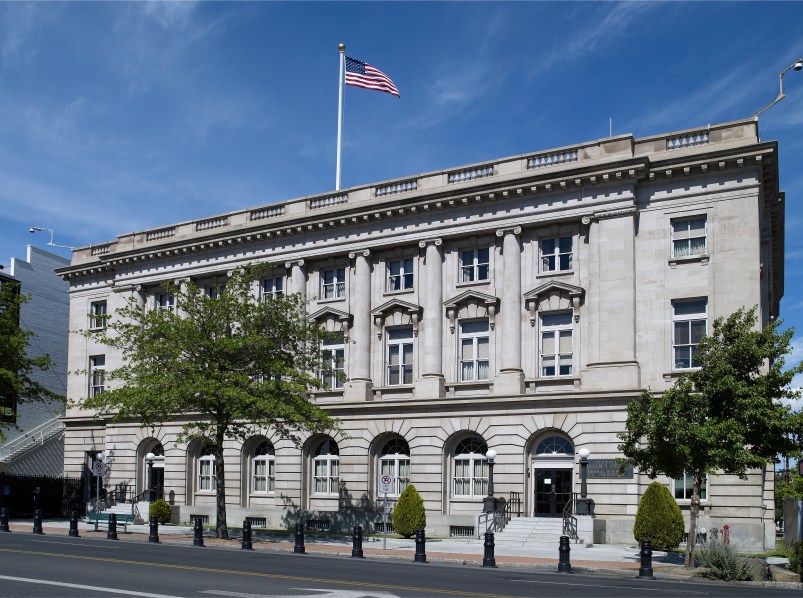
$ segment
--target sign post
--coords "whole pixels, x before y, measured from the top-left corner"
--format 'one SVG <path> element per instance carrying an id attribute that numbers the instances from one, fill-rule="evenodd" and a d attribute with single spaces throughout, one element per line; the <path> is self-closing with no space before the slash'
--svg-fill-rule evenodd
<path id="1" fill-rule="evenodd" d="M 388 493 L 393 491 L 394 479 L 391 475 L 383 474 L 379 478 L 379 491 L 384 494 L 383 523 L 383 550 L 386 550 L 387 528 L 387 501 Z"/>
<path id="2" fill-rule="evenodd" d="M 93 476 L 95 476 L 97 481 L 96 484 L 96 513 L 100 513 L 100 488 L 101 480 L 102 476 L 106 473 L 107 467 L 106 463 L 100 460 L 94 460 L 92 464 L 91 468 Z"/>

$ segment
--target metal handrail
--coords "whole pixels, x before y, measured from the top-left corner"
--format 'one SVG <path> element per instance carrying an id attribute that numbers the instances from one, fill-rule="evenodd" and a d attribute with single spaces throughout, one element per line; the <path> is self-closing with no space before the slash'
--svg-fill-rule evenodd
<path id="1" fill-rule="evenodd" d="M 497 510 L 490 513 L 481 513 L 478 520 L 477 532 L 479 537 L 485 532 L 501 532 L 514 516 L 521 516 L 521 494 L 518 492 L 510 492 L 507 501 L 503 497 L 497 501 Z M 501 510 L 498 508 L 501 504 Z"/>
<path id="2" fill-rule="evenodd" d="M 24 434 L 12 440 L 0 448 L 0 461 L 6 461 L 11 459 L 18 450 L 22 450 L 28 447 L 30 442 L 32 447 L 42 443 L 57 433 L 64 429 L 64 422 L 59 418 L 54 418 L 30 430 Z"/>
<path id="3" fill-rule="evenodd" d="M 576 510 L 577 493 L 573 493 L 570 499 L 563 508 L 563 533 L 571 539 L 575 540 L 579 539 L 577 528 L 577 518 L 573 515 Z"/>

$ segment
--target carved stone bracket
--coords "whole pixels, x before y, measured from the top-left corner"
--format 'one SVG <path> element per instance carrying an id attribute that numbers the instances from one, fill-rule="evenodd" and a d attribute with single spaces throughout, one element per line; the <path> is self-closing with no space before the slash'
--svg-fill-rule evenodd
<path id="1" fill-rule="evenodd" d="M 572 309 L 575 322 L 579 322 L 580 316 L 579 308 L 585 292 L 583 288 L 552 280 L 524 294 L 525 306 L 530 315 L 530 326 L 535 326 L 537 312 L 542 302 L 550 302 L 550 309 L 562 310 Z M 553 304 L 553 298 L 557 300 Z"/>
<path id="2" fill-rule="evenodd" d="M 412 326 L 414 336 L 418 336 L 418 329 L 422 310 L 421 306 L 397 300 L 392 300 L 376 308 L 371 312 L 376 330 L 377 338 L 381 339 L 383 329 L 387 322 L 387 317 L 389 313 L 398 312 L 407 315 L 410 321 L 409 322 Z"/>
<path id="3" fill-rule="evenodd" d="M 494 296 L 469 290 L 462 293 L 444 303 L 451 333 L 455 333 L 456 321 L 462 308 L 467 305 L 472 304 L 479 306 L 484 307 L 489 321 L 489 328 L 494 331 L 495 325 L 495 317 L 498 310 L 499 298 Z M 479 315 L 471 317 L 481 317 Z"/>

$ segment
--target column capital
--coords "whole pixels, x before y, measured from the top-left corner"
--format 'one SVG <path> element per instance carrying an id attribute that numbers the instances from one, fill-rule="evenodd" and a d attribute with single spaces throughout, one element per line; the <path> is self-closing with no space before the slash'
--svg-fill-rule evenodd
<path id="1" fill-rule="evenodd" d="M 437 238 L 427 239 L 419 241 L 419 247 L 423 249 L 429 245 L 436 246 L 434 247 L 439 247 L 444 243 L 441 237 L 435 237 Z"/>
<path id="2" fill-rule="evenodd" d="M 636 207 L 623 208 L 623 209 L 600 212 L 595 212 L 589 215 L 583 216 L 581 220 L 582 224 L 587 225 L 602 220 L 636 215 L 638 211 Z"/>
<path id="3" fill-rule="evenodd" d="M 353 251 L 348 254 L 349 259 L 353 259 L 356 257 L 361 256 L 366 258 L 370 257 L 371 253 L 371 249 L 365 249 L 363 250 Z"/>
<path id="4" fill-rule="evenodd" d="M 285 264 L 285 268 L 289 270 L 290 268 L 294 266 L 303 267 L 305 263 L 305 259 L 297 259 L 299 260 L 294 260 L 286 261 Z"/>
<path id="5" fill-rule="evenodd" d="M 517 236 L 521 234 L 522 229 L 519 225 L 514 227 L 496 229 L 496 236 L 501 238 L 507 234 L 511 234 Z"/>

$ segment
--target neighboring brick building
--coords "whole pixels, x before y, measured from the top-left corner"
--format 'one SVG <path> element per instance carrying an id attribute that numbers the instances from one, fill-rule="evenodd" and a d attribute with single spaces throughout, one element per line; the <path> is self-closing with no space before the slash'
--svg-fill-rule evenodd
<path id="1" fill-rule="evenodd" d="M 314 394 L 314 400 L 340 419 L 348 437 L 311 436 L 300 450 L 268 430 L 243 444 L 231 440 L 225 445 L 229 517 L 233 523 L 249 515 L 275 527 L 297 520 L 341 528 L 354 523 L 377 524 L 377 477 L 384 472 L 398 478 L 396 491 L 414 482 L 426 503 L 429 534 L 448 535 L 475 528 L 487 486 L 486 447 L 496 450 L 495 490 L 508 501 L 520 496 L 524 516 L 558 516 L 579 487 L 577 449 L 591 450 L 589 496 L 596 502 L 596 518 L 583 523 L 584 534 L 598 542 L 632 542 L 632 522 L 639 498 L 651 480 L 640 473 L 620 475 L 613 465 L 628 405 L 645 387 L 660 393 L 695 362 L 695 344 L 716 318 L 744 306 L 758 305 L 762 324 L 777 316 L 783 289 L 784 196 L 778 189 L 777 144 L 758 140 L 757 122 L 753 119 L 645 138 L 621 136 L 334 192 L 119 236 L 116 240 L 75 250 L 72 265 L 59 271 L 70 283 L 71 330 L 88 327 L 99 313 L 113 312 L 123 299 L 109 292 L 109 283 L 131 287 L 146 309 L 173 306 L 159 283 L 190 277 L 203 287 L 218 286 L 234 266 L 263 261 L 275 266 L 261 292 L 300 292 L 308 298 L 310 315 L 334 333 L 326 348 L 349 378 L 344 384 Z M 185 520 L 191 515 L 215 516 L 212 465 L 199 444 L 175 445 L 181 419 L 153 430 L 92 419 L 93 414 L 71 408 L 66 415 L 65 473 L 73 476 L 85 471 L 96 451 L 105 450 L 110 466 L 109 484 L 128 483 L 141 492 L 146 486 L 145 454 L 159 448 L 157 474 Z M 711 478 L 704 493 L 701 526 L 728 525 L 752 546 L 774 546 L 773 468 L 769 465 L 743 481 L 729 475 Z M 115 368 L 121 357 L 75 333 L 70 338 L 70 371 L 88 369 L 89 375 L 70 375 L 69 396 L 74 400 L 103 389 L 103 368 Z M 690 491 L 682 481 L 664 480 L 686 508 Z"/>

